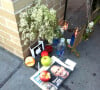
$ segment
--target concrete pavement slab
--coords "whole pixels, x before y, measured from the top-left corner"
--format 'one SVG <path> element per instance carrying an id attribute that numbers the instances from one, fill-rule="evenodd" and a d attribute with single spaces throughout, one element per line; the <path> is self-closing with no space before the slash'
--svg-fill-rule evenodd
<path id="1" fill-rule="evenodd" d="M 11 77 L 8 81 L 1 89 L 2 90 L 40 90 L 40 88 L 31 81 L 30 78 L 35 72 L 36 71 L 32 68 L 29 68 L 24 65 L 22 65 L 20 69 Z"/>
<path id="2" fill-rule="evenodd" d="M 13 74 L 20 66 L 22 62 L 22 60 L 15 56 L 11 54 L 2 48 L 0 48 L 0 87 L 2 87 Z"/>
<path id="3" fill-rule="evenodd" d="M 99 73 L 100 69 L 100 42 L 99 38 L 100 30 L 99 31 L 100 27 L 99 25 L 96 25 L 95 29 L 94 27 L 94 32 L 93 32 L 91 37 L 90 37 L 88 41 L 83 42 L 82 45 L 79 45 L 78 49 L 80 53 L 81 57 L 80 55 L 80 58 L 78 58 L 73 55 L 72 54 L 67 57 L 75 61 L 76 63 L 77 61 L 77 65 L 75 70 L 68 79 L 69 80 L 66 80 L 64 84 L 66 87 L 66 85 L 72 90 L 99 90 L 100 86 L 100 71 Z"/>
<path id="4" fill-rule="evenodd" d="M 91 61 L 87 61 L 90 59 L 85 58 L 81 59 L 83 58 L 79 59 L 82 60 L 84 63 L 79 64 L 77 61 L 77 66 L 75 70 L 68 79 L 68 80 L 65 81 L 64 85 L 66 85 L 72 90 L 99 90 L 100 84 L 99 86 L 100 82 L 100 75 L 99 71 L 100 65 L 98 64 L 99 65 L 89 62 Z M 78 61 L 80 62 L 82 61 Z"/>

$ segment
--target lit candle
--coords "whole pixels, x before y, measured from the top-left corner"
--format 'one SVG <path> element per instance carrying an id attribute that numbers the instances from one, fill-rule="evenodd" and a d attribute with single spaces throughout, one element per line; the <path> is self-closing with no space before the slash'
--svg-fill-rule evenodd
<path id="1" fill-rule="evenodd" d="M 63 28 L 65 30 L 69 29 L 68 28 L 68 23 L 65 22 Z"/>

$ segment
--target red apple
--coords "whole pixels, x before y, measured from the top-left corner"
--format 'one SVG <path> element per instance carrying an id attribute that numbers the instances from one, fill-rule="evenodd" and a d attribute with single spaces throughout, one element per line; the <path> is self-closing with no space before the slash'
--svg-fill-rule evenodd
<path id="1" fill-rule="evenodd" d="M 42 58 L 44 56 L 48 56 L 48 52 L 46 51 L 42 51 L 41 54 Z"/>
<path id="2" fill-rule="evenodd" d="M 25 65 L 29 67 L 31 67 L 35 65 L 35 60 L 32 56 L 28 56 L 25 60 Z"/>
<path id="3" fill-rule="evenodd" d="M 40 74 L 40 76 L 39 76 L 41 81 L 48 82 L 51 78 L 50 72 L 49 72 L 45 70 L 46 71 L 42 71 Z"/>

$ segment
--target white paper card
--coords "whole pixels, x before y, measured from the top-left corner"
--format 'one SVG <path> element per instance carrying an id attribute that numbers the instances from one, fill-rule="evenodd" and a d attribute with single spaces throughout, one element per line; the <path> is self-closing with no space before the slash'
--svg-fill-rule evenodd
<path id="1" fill-rule="evenodd" d="M 58 58 L 54 56 L 52 56 L 51 59 L 59 63 L 63 66 L 67 68 L 72 71 L 73 71 L 76 65 L 76 62 L 72 61 L 73 60 L 67 59 L 65 62 L 65 64 Z M 67 62 L 67 60 L 68 60 L 68 61 Z"/>
<path id="2" fill-rule="evenodd" d="M 77 63 L 71 60 L 72 59 L 67 59 L 65 62 L 66 65 L 73 71 Z"/>

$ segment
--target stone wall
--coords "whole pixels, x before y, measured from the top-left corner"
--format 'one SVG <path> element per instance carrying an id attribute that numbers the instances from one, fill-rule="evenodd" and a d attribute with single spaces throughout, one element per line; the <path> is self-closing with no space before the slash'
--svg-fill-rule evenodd
<path id="1" fill-rule="evenodd" d="M 67 18 L 68 18 L 68 16 L 70 16 L 74 14 L 74 12 L 76 12 L 77 10 L 80 9 L 83 4 L 84 6 L 86 7 L 85 5 L 86 5 L 86 2 L 87 0 L 68 0 L 68 6 L 67 6 L 68 8 L 67 8 Z M 85 4 L 85 5 L 84 5 Z"/>
<path id="2" fill-rule="evenodd" d="M 0 0 L 0 46 L 1 46 L 6 49 L 12 53 L 13 53 L 18 56 L 22 58 L 23 58 L 23 55 L 22 46 L 20 42 L 20 39 L 17 25 L 16 18 L 14 12 L 13 4 L 11 0 Z"/>
<path id="3" fill-rule="evenodd" d="M 21 58 L 25 58 L 29 53 L 29 49 L 28 51 L 29 47 L 28 49 L 29 46 L 24 46 L 22 41 L 20 39 L 20 33 L 18 31 L 19 14 L 21 12 L 28 8 L 28 7 L 32 5 L 33 0 L 0 0 L 0 46 L 1 46 L 9 51 L 14 54 Z M 42 3 L 48 6 L 48 8 L 54 8 L 57 12 L 57 16 L 59 20 L 63 19 L 64 9 L 65 0 L 42 0 Z"/>

